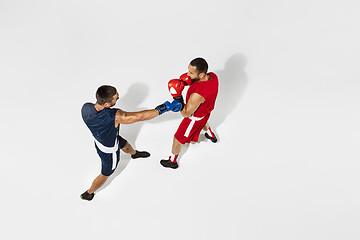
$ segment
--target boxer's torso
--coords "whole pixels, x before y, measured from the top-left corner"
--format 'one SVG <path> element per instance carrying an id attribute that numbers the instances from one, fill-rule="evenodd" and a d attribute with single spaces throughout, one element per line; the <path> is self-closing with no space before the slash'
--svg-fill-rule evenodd
<path id="1" fill-rule="evenodd" d="M 105 108 L 101 111 L 97 111 L 92 103 L 85 103 L 82 108 L 81 113 L 82 111 L 82 117 L 86 125 L 87 125 L 95 139 L 102 144 L 107 147 L 113 147 L 116 138 L 118 133 L 119 126 L 115 128 L 115 119 L 116 113 L 118 109 L 114 108 Z"/>
<path id="2" fill-rule="evenodd" d="M 215 105 L 215 103 L 218 91 L 218 78 L 216 74 L 211 72 L 207 74 L 211 77 L 208 81 L 198 82 L 194 82 L 189 88 L 187 92 L 186 101 L 187 103 L 192 93 L 197 93 L 201 95 L 201 96 L 205 98 L 205 100 L 194 113 L 193 116 L 198 117 L 202 117 L 208 115 L 214 109 Z"/>

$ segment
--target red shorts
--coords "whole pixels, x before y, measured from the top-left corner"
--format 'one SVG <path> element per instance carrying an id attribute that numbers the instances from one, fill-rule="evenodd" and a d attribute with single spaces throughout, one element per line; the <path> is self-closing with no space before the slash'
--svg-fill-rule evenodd
<path id="1" fill-rule="evenodd" d="M 175 134 L 175 137 L 181 144 L 190 143 L 191 141 L 196 142 L 198 141 L 198 138 L 203 127 L 204 127 L 208 120 L 210 116 L 210 113 L 202 118 L 192 117 L 194 116 L 190 117 L 184 118 Z"/>

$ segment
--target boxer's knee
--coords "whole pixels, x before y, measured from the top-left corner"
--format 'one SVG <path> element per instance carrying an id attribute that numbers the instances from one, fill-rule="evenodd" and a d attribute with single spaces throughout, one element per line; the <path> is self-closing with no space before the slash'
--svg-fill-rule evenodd
<path id="1" fill-rule="evenodd" d="M 175 136 L 174 136 L 173 140 L 173 144 L 180 145 L 182 144 L 177 140 Z"/>

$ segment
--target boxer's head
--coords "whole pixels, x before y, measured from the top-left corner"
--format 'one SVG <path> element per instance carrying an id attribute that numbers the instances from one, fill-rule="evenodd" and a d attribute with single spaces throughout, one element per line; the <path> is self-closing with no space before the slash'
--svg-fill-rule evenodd
<path id="1" fill-rule="evenodd" d="M 97 89 L 96 95 L 97 103 L 98 104 L 107 108 L 114 106 L 119 98 L 116 88 L 112 86 L 107 85 L 103 85 Z"/>
<path id="2" fill-rule="evenodd" d="M 200 58 L 196 58 L 191 61 L 188 67 L 188 75 L 192 80 L 193 81 L 198 81 L 204 77 L 205 77 L 206 74 L 208 70 L 208 65 L 205 59 L 198 57 Z"/>

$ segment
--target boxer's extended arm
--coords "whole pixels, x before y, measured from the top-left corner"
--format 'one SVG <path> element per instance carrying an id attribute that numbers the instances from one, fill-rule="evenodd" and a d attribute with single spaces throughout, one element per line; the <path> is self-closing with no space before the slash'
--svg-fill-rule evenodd
<path id="1" fill-rule="evenodd" d="M 183 116 L 184 117 L 188 117 L 192 115 L 199 107 L 205 100 L 206 99 L 199 94 L 197 93 L 192 93 L 190 96 L 189 100 L 181 112 L 181 113 Z"/>
<path id="2" fill-rule="evenodd" d="M 138 111 L 140 112 L 126 112 L 124 111 L 119 109 L 116 113 L 115 122 L 115 124 L 129 124 L 141 121 L 149 120 L 154 118 L 159 115 L 159 111 L 157 109 Z"/>

